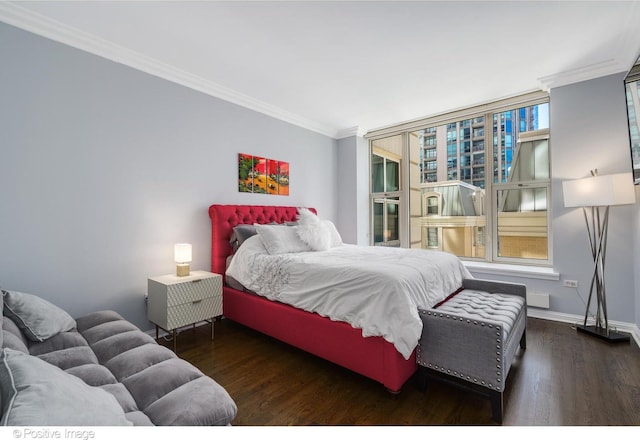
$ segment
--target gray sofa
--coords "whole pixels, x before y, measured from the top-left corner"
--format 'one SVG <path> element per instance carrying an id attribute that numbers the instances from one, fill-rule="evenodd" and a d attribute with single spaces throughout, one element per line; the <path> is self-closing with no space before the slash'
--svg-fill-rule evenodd
<path id="1" fill-rule="evenodd" d="M 6 426 L 104 426 L 127 425 L 230 425 L 237 414 L 236 404 L 223 387 L 192 365 L 176 356 L 174 352 L 156 343 L 154 339 L 113 311 L 101 311 L 76 319 L 71 318 L 65 311 L 35 295 L 3 290 L 1 343 L 0 364 L 0 406 L 2 410 L 1 425 Z"/>

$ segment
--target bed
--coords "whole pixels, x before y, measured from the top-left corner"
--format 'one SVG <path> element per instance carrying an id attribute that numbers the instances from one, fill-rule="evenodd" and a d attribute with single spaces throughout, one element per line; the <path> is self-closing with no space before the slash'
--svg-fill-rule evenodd
<path id="1" fill-rule="evenodd" d="M 392 393 L 398 393 L 404 384 L 417 370 L 415 352 L 401 354 L 395 345 L 381 336 L 363 336 L 363 330 L 344 322 L 335 320 L 248 292 L 231 287 L 225 283 L 223 290 L 223 313 L 224 317 L 332 362 L 380 383 Z M 297 221 L 298 217 L 298 207 L 247 205 L 210 205 L 209 212 L 211 223 L 211 269 L 213 273 L 225 274 L 227 267 L 227 259 L 233 251 L 230 241 L 234 227 L 243 224 L 280 224 Z"/>

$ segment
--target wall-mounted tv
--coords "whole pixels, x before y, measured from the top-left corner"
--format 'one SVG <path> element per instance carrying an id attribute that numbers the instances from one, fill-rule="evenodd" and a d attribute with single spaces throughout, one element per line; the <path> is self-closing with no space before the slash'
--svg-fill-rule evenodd
<path id="1" fill-rule="evenodd" d="M 640 184 L 640 57 L 636 62 L 625 79 L 626 98 L 627 106 L 629 134 L 630 139 L 631 155 L 634 179 L 634 184 Z"/>

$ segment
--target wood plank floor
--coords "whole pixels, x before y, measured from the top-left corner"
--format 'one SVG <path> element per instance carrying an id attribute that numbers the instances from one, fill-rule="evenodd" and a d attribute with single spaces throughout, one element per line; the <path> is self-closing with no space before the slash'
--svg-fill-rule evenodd
<path id="1" fill-rule="evenodd" d="M 430 385 L 426 392 L 419 392 L 415 377 L 407 382 L 398 396 L 391 395 L 380 384 L 223 318 L 215 323 L 215 341 L 210 340 L 210 325 L 205 325 L 178 333 L 178 355 L 196 366 L 226 388 L 238 406 L 238 414 L 233 424 L 237 426 L 356 426 L 493 425 L 489 401 L 465 392 L 436 383 Z M 640 426 L 640 350 L 633 340 L 629 343 L 611 344 L 577 332 L 568 324 L 529 318 L 527 333 L 527 350 L 519 353 L 509 375 L 504 400 L 504 426 Z M 161 339 L 161 343 L 171 348 L 173 343 Z"/>

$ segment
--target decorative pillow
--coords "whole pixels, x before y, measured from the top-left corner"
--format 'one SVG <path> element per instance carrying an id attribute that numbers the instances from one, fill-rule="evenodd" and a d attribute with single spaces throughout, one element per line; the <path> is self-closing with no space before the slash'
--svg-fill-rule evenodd
<path id="1" fill-rule="evenodd" d="M 4 314 L 14 321 L 19 328 L 23 331 L 26 337 L 33 341 L 41 342 L 59 333 L 74 329 L 76 325 L 75 320 L 65 311 L 45 300 L 37 296 L 25 293 L 3 290 Z"/>
<path id="2" fill-rule="evenodd" d="M 298 208 L 299 219 L 298 234 L 301 240 L 307 244 L 312 250 L 319 251 L 323 251 L 342 244 L 342 239 L 335 226 L 331 221 L 319 219 L 314 213 L 305 208 Z"/>
<path id="3" fill-rule="evenodd" d="M 339 246 L 343 244 L 342 238 L 333 222 L 326 220 L 322 220 L 323 224 L 329 229 L 330 243 L 330 247 L 335 247 Z"/>
<path id="4" fill-rule="evenodd" d="M 297 232 L 298 226 L 272 225 L 264 225 L 254 224 L 256 230 L 268 253 L 272 255 L 287 253 L 293 253 L 309 251 L 310 249 L 300 238 Z"/>
<path id="5" fill-rule="evenodd" d="M 36 357 L 6 348 L 0 355 L 0 389 L 2 405 L 2 414 L 1 425 L 6 426 L 101 426 L 132 425 L 126 418 L 124 411 L 112 394 L 100 388 L 90 386 L 78 378 Z"/>
<path id="6" fill-rule="evenodd" d="M 246 239 L 257 234 L 257 231 L 253 225 L 243 224 L 239 224 L 233 228 L 233 231 L 230 239 L 230 243 L 234 254 Z"/>

